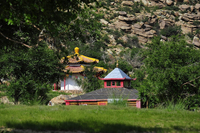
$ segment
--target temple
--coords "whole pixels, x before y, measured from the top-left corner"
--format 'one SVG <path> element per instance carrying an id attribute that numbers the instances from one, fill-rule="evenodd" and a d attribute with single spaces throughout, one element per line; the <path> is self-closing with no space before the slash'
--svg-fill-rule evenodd
<path id="1" fill-rule="evenodd" d="M 95 64 L 99 63 L 99 60 L 94 58 L 89 57 L 79 54 L 79 49 L 77 46 L 74 50 L 75 53 L 72 55 L 67 56 L 68 61 L 67 65 L 63 71 L 66 73 L 67 73 L 65 78 L 61 81 L 60 86 L 60 90 L 82 90 L 81 85 L 80 87 L 76 81 L 76 79 L 82 79 L 86 78 L 87 75 L 83 75 L 83 73 L 85 69 L 86 66 L 90 66 L 91 64 Z M 98 76 L 107 71 L 107 70 L 102 67 L 94 67 L 95 72 L 96 70 L 96 75 L 98 75 Z M 58 86 L 55 82 L 54 86 L 54 90 L 57 90 L 58 88 Z"/>
<path id="2" fill-rule="evenodd" d="M 138 96 L 138 92 L 139 93 L 137 90 L 130 87 L 130 82 L 134 80 L 136 80 L 136 78 L 133 79 L 131 78 L 127 75 L 119 68 L 116 68 L 108 74 L 105 78 L 99 78 L 100 80 L 104 80 L 104 88 L 103 88 L 75 97 L 68 100 L 65 100 L 66 105 L 106 105 L 113 102 L 113 100 L 127 100 L 127 105 L 129 106 L 133 106 L 139 108 L 141 108 L 141 101 Z"/>

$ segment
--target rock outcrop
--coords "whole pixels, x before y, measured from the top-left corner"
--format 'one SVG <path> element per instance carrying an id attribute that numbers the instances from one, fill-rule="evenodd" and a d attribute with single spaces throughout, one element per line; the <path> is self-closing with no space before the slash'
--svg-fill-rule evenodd
<path id="1" fill-rule="evenodd" d="M 192 42 L 195 46 L 200 47 L 200 39 L 196 36 L 195 35 Z"/>
<path id="2" fill-rule="evenodd" d="M 69 99 L 78 95 L 60 95 L 58 96 L 53 98 L 49 101 L 48 105 L 51 106 L 56 105 L 60 105 L 65 103 L 65 100 Z"/>
<path id="3" fill-rule="evenodd" d="M 8 97 L 6 96 L 4 96 L 0 98 L 0 103 L 6 104 L 10 104 L 14 105 L 14 103 L 9 101 Z"/>

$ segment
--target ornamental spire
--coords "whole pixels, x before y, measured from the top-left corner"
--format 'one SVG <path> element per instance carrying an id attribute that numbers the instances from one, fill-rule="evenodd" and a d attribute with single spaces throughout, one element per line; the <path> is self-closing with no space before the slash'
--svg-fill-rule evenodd
<path id="1" fill-rule="evenodd" d="M 79 54 L 79 48 L 77 47 L 74 48 L 75 54 Z"/>

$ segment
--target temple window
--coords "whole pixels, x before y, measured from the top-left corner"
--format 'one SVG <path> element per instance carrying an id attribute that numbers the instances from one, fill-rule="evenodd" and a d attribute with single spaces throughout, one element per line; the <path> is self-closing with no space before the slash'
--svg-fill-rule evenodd
<path id="1" fill-rule="evenodd" d="M 112 81 L 112 86 L 115 86 L 115 81 Z"/>
<path id="2" fill-rule="evenodd" d="M 111 86 L 111 81 L 107 81 L 107 86 Z"/>
<path id="3" fill-rule="evenodd" d="M 124 81 L 124 87 L 129 87 L 130 83 L 128 81 Z"/>
<path id="4" fill-rule="evenodd" d="M 116 85 L 119 86 L 121 86 L 120 81 L 116 81 Z"/>

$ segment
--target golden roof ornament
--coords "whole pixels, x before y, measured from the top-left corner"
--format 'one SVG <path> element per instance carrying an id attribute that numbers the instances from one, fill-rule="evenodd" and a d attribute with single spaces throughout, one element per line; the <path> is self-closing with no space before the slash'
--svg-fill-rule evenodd
<path id="1" fill-rule="evenodd" d="M 77 47 L 74 48 L 75 54 L 79 54 L 79 48 Z"/>
<path id="2" fill-rule="evenodd" d="M 116 68 L 118 68 L 118 59 L 117 61 Z"/>

